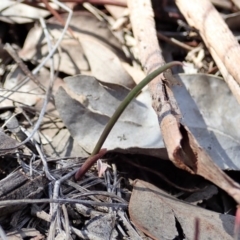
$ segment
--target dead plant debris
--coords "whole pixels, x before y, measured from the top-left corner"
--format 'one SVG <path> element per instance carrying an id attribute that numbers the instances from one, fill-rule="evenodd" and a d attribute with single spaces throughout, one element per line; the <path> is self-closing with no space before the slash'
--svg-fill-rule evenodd
<path id="1" fill-rule="evenodd" d="M 85 0 L 46 0 L 28 1 L 6 0 L 0 2 L 0 82 L 0 239 L 137 239 L 239 239 L 240 169 L 240 110 L 240 80 L 239 65 L 240 61 L 239 26 L 240 7 L 237 0 L 168 0 L 164 1 L 134 0 Z M 152 71 L 169 61 L 182 61 L 184 65 L 165 72 L 156 77 L 130 104 L 120 117 L 99 153 L 94 158 L 89 158 L 104 128 L 118 106 L 133 87 Z M 87 172 L 81 167 L 87 160 L 91 168 Z"/>

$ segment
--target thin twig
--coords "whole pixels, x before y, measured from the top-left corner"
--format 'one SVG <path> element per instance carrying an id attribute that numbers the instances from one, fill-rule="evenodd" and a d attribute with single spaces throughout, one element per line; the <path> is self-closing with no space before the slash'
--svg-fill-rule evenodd
<path id="1" fill-rule="evenodd" d="M 109 197 L 115 200 L 118 200 L 120 202 L 126 202 L 123 198 L 119 197 L 115 194 L 110 192 L 102 191 L 93 191 L 92 189 L 92 191 L 84 193 L 78 194 L 76 194 L 73 198 L 73 199 L 75 198 L 84 197 L 97 195 Z"/>
<path id="2" fill-rule="evenodd" d="M 29 78 L 36 84 L 45 92 L 45 88 L 40 82 L 35 75 L 33 75 L 31 71 L 28 68 L 23 62 L 16 52 L 9 43 L 6 43 L 4 47 L 4 49 L 8 52 L 18 65 L 21 69 L 26 75 Z"/>
<path id="3" fill-rule="evenodd" d="M 50 4 L 49 5 L 48 0 L 41 0 L 45 5 L 46 7 L 55 17 L 62 25 L 63 26 L 65 26 L 66 23 L 65 22 L 56 10 L 52 8 Z M 70 34 L 71 34 L 73 38 L 75 38 L 74 34 L 71 28 L 69 26 L 68 30 Z"/>
<path id="4" fill-rule="evenodd" d="M 6 200 L 0 201 L 0 206 L 6 206 L 19 205 L 23 205 L 37 203 L 60 203 L 58 204 L 65 203 L 78 203 L 86 205 L 100 206 L 113 207 L 118 207 L 125 208 L 129 205 L 125 202 L 113 203 L 99 202 L 84 200 L 67 198 L 65 199 L 24 199 L 10 200 Z"/>
<path id="5" fill-rule="evenodd" d="M 167 37 L 161 33 L 159 32 L 157 32 L 157 34 L 158 38 L 165 41 L 177 46 L 182 48 L 188 51 L 190 51 L 194 49 L 194 48 L 174 38 L 171 38 Z"/>

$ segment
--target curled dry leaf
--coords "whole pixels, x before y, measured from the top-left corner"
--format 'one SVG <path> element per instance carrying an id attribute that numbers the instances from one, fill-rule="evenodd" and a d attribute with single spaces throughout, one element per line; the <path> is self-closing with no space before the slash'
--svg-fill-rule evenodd
<path id="1" fill-rule="evenodd" d="M 194 239 L 196 229 L 195 226 L 196 219 L 198 219 L 199 225 L 199 240 L 212 239 L 232 239 L 234 224 L 234 217 L 230 215 L 215 213 L 183 202 L 177 199 L 149 183 L 140 180 L 136 180 L 133 185 L 133 190 L 129 205 L 129 211 L 130 217 L 136 227 L 152 238 L 155 239 L 174 239 L 178 238 Z M 179 231 L 180 228 L 183 232 Z"/>
<path id="2" fill-rule="evenodd" d="M 65 78 L 64 80 L 68 87 L 66 91 L 61 87 L 55 96 L 56 107 L 63 121 L 69 130 L 74 139 L 85 149 L 91 153 L 103 129 L 118 106 L 128 93 L 129 90 L 121 86 L 114 84 L 107 84 L 97 81 L 94 77 L 78 75 L 78 76 Z M 131 103 L 116 124 L 107 139 L 103 147 L 109 150 L 116 149 L 124 149 L 125 151 L 149 154 L 166 158 L 166 151 L 159 131 L 155 131 L 158 125 L 157 118 L 152 108 L 148 93 L 146 92 L 136 100 Z"/>
<path id="3" fill-rule="evenodd" d="M 187 75 L 181 74 L 178 77 L 179 81 L 183 82 L 183 87 L 175 86 L 173 87 L 173 91 L 183 117 L 182 122 L 185 126 L 187 126 L 200 145 L 209 155 L 220 168 L 224 170 L 240 170 L 240 165 L 239 161 L 240 153 L 240 132 L 239 128 L 240 122 L 239 108 L 239 105 L 231 93 L 226 84 L 222 79 L 210 75 L 198 74 Z"/>

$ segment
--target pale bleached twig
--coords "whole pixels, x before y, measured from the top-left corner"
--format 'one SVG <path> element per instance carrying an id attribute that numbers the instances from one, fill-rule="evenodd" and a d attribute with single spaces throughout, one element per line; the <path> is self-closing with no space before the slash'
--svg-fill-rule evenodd
<path id="1" fill-rule="evenodd" d="M 63 204 L 62 207 L 63 214 L 65 222 L 64 220 L 63 223 L 65 224 L 63 224 L 65 231 L 67 240 L 68 239 L 70 239 L 70 227 L 68 214 L 67 209 L 65 204 Z"/>
<path id="2" fill-rule="evenodd" d="M 115 207 L 119 208 L 120 207 L 125 209 L 128 205 L 129 204 L 124 201 L 124 202 L 113 203 L 99 202 L 87 200 L 83 200 L 77 199 L 68 198 L 62 199 L 63 198 L 59 199 L 24 199 L 10 200 L 6 200 L 0 201 L 0 206 L 6 206 L 19 205 L 23 205 L 37 203 L 60 203 L 58 204 L 65 203 L 70 203 L 68 204 L 78 203 L 88 205 L 98 206 Z M 117 201 L 117 198 L 116 199 Z"/>

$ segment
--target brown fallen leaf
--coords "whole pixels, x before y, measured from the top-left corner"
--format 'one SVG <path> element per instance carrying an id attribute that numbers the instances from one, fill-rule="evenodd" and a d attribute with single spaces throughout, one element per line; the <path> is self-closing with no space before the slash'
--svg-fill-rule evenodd
<path id="1" fill-rule="evenodd" d="M 98 81 L 93 77 L 81 75 L 65 78 L 67 89 L 60 88 L 55 97 L 55 101 L 56 107 L 65 125 L 69 130 L 72 136 L 87 152 L 91 153 L 100 135 L 110 118 L 121 102 L 128 94 L 129 90 L 121 86 L 114 84 L 106 84 Z M 109 150 L 124 150 L 124 152 L 138 153 L 143 152 L 150 155 L 166 157 L 166 150 L 163 142 L 160 136 L 160 132 L 156 131 L 158 127 L 157 118 L 148 100 L 149 96 L 147 92 L 141 94 L 138 99 L 132 101 L 126 110 L 120 118 L 114 127 L 103 147 Z"/>
<path id="2" fill-rule="evenodd" d="M 198 219 L 199 225 L 198 240 L 213 239 L 221 239 L 223 240 L 232 239 L 234 226 L 234 217 L 230 215 L 216 213 L 211 211 L 182 202 L 151 184 L 137 179 L 133 184 L 133 190 L 129 205 L 129 211 L 130 217 L 136 227 L 138 228 L 150 237 L 154 239 L 177 239 L 177 237 L 181 237 L 185 239 L 194 239 L 195 233 L 195 225 L 196 219 Z M 180 228 L 183 232 L 179 231 Z"/>

